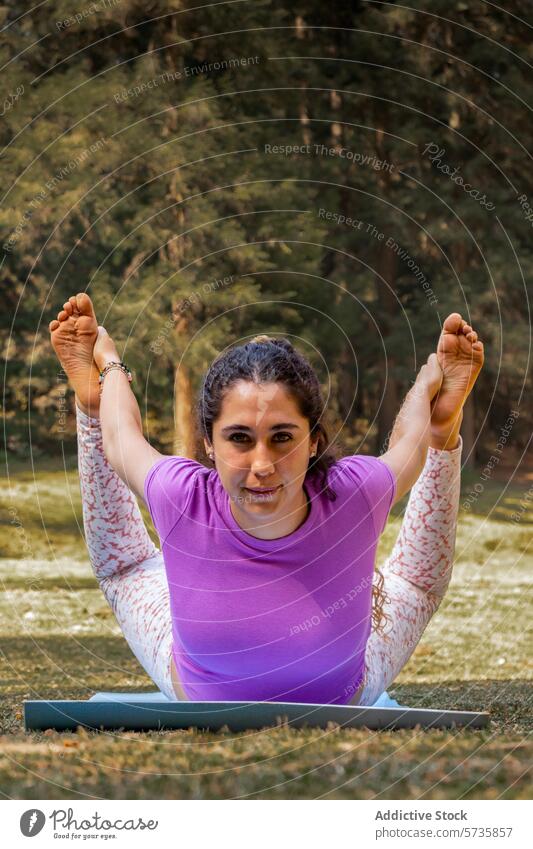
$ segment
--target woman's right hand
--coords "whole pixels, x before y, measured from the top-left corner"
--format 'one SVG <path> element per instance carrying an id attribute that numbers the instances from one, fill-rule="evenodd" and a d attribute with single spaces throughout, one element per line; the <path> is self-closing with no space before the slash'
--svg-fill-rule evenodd
<path id="1" fill-rule="evenodd" d="M 427 391 L 430 402 L 436 396 L 440 389 L 443 381 L 444 374 L 438 360 L 436 353 L 432 353 L 428 358 L 427 363 L 422 366 L 419 372 L 413 390 L 418 386 L 421 391 Z"/>
<path id="2" fill-rule="evenodd" d="M 101 372 L 109 362 L 120 362 L 121 359 L 118 353 L 114 342 L 103 326 L 98 326 L 98 334 L 93 351 L 93 357 L 98 370 Z"/>

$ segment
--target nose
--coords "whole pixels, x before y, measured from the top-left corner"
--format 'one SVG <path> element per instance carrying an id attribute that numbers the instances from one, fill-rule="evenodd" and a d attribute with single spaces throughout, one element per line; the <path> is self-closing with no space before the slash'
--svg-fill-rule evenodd
<path id="1" fill-rule="evenodd" d="M 251 472 L 259 478 L 267 477 L 273 473 L 274 469 L 274 465 L 270 456 L 268 447 L 258 443 L 255 448 L 251 462 Z"/>

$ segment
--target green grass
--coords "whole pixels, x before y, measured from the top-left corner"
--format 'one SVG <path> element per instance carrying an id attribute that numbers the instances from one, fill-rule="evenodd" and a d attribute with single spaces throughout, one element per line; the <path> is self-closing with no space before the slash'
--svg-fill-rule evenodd
<path id="1" fill-rule="evenodd" d="M 286 725 L 243 733 L 183 731 L 152 733 L 24 733 L 21 704 L 27 698 L 87 698 L 96 690 L 154 690 L 154 686 L 129 650 L 91 573 L 82 536 L 81 508 L 75 467 L 69 458 L 66 471 L 40 468 L 35 473 L 17 466 L 2 481 L 0 507 L 0 580 L 4 589 L 0 602 L 0 790 L 6 797 L 56 799 L 101 798 L 371 798 L 390 799 L 529 798 L 532 792 L 527 773 L 531 763 L 531 696 L 532 644 L 529 588 L 530 580 L 531 499 L 516 522 L 511 515 L 523 505 L 528 485 L 489 482 L 471 510 L 460 515 L 456 563 L 450 590 L 412 657 L 389 692 L 405 705 L 491 711 L 492 721 L 488 730 L 370 732 L 331 725 L 328 729 L 292 729 Z M 397 516 L 391 519 L 380 545 L 380 558 L 390 549 L 400 524 Z M 478 478 L 471 476 L 464 481 L 467 494 Z"/>

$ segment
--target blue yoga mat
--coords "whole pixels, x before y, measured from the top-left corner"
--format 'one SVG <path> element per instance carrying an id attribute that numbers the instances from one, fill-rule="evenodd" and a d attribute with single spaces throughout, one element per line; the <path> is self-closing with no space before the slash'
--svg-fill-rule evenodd
<path id="1" fill-rule="evenodd" d="M 170 703 L 170 701 L 162 692 L 158 691 L 143 693 L 123 693 L 108 691 L 110 692 L 98 692 L 91 697 L 88 701 L 112 701 L 129 702 L 133 701 L 146 703 L 147 702 L 166 702 Z M 395 700 L 389 696 L 385 691 L 374 703 L 373 707 L 401 707 L 406 708 L 406 706 L 402 706 Z"/>
<path id="2" fill-rule="evenodd" d="M 218 730 L 226 726 L 234 732 L 274 726 L 285 720 L 293 727 L 326 727 L 332 722 L 344 727 L 364 727 L 372 730 L 410 728 L 417 726 L 426 728 L 485 727 L 489 721 L 488 713 L 419 709 L 400 706 L 385 693 L 372 707 L 362 706 L 274 702 L 202 701 L 197 702 L 168 700 L 162 693 L 118 693 L 100 692 L 85 701 L 64 700 L 52 701 L 25 701 L 24 706 L 25 730 L 75 730 L 79 725 L 95 730 L 150 730 L 198 728 L 208 730 Z"/>

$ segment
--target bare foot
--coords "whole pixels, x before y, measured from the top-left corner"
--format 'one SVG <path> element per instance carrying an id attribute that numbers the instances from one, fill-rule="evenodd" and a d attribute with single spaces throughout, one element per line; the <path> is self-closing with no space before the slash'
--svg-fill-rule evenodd
<path id="1" fill-rule="evenodd" d="M 51 342 L 65 372 L 76 394 L 78 406 L 89 415 L 97 417 L 100 401 L 99 373 L 93 359 L 93 351 L 98 332 L 98 327 L 95 314 L 91 300 L 87 294 L 83 293 L 69 298 L 56 320 L 50 321 Z"/>
<path id="2" fill-rule="evenodd" d="M 472 389 L 484 362 L 484 348 L 475 331 L 462 318 L 459 313 L 452 313 L 445 320 L 437 349 L 437 356 L 444 375 L 441 388 L 434 402 L 431 419 L 432 429 L 445 431 L 453 428 L 462 415 L 462 409 L 466 400 Z"/>

